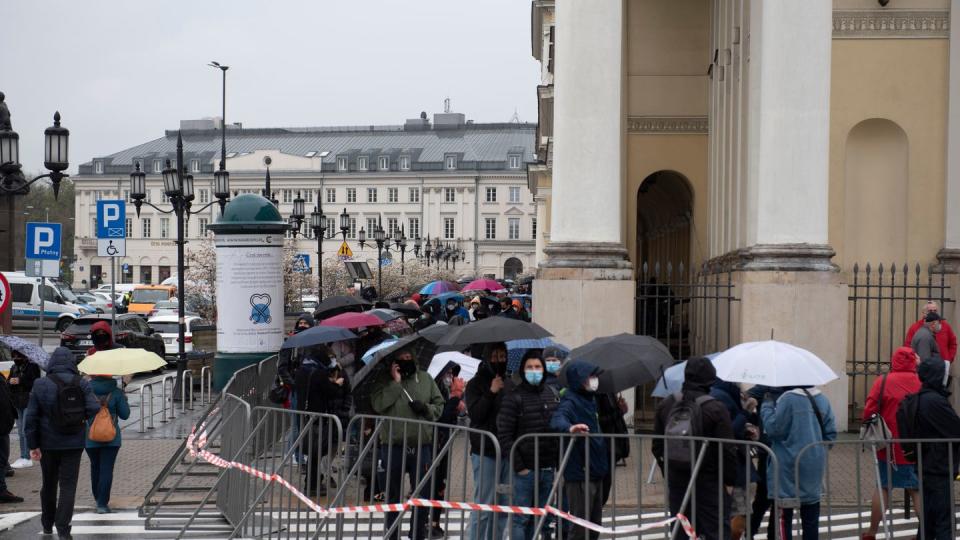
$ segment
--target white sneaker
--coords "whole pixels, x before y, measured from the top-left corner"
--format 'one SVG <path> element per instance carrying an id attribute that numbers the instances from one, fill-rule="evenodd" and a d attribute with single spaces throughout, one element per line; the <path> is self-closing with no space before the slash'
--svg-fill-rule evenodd
<path id="1" fill-rule="evenodd" d="M 19 458 L 14 462 L 10 465 L 13 469 L 18 469 L 29 468 L 33 466 L 33 462 L 28 459 Z"/>

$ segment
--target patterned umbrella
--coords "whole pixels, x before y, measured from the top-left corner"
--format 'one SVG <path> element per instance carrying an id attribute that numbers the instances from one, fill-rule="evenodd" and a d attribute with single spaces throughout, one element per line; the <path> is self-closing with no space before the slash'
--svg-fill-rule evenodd
<path id="1" fill-rule="evenodd" d="M 472 281 L 461 289 L 464 291 L 481 291 L 488 290 L 492 292 L 500 292 L 506 290 L 502 284 L 493 279 L 487 278 L 483 278 Z"/>
<path id="2" fill-rule="evenodd" d="M 549 346 L 558 347 L 569 353 L 569 349 L 563 345 L 557 344 L 552 338 L 542 338 L 540 339 L 523 339 L 508 341 L 506 343 L 508 356 L 507 361 L 507 371 L 512 373 L 518 370 L 523 356 L 529 349 L 543 349 Z"/>
<path id="3" fill-rule="evenodd" d="M 427 284 L 422 287 L 419 292 L 422 295 L 436 295 L 447 292 L 459 291 L 460 287 L 455 283 L 448 281 L 438 280 Z"/>
<path id="4" fill-rule="evenodd" d="M 42 370 L 46 371 L 49 358 L 49 354 L 43 350 L 40 346 L 17 336 L 0 336 L 0 341 L 5 345 L 12 350 L 17 351 L 24 355 L 28 360 L 38 365 Z"/>

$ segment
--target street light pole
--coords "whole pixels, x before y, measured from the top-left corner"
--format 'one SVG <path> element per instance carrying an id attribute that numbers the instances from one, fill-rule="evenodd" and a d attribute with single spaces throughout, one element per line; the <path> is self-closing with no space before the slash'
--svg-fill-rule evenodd
<path id="1" fill-rule="evenodd" d="M 318 291 L 318 297 L 319 301 L 323 301 L 323 269 L 322 267 L 323 261 L 322 257 L 323 253 L 322 246 L 323 240 L 327 231 L 326 222 L 326 217 L 323 212 L 320 200 L 321 193 L 318 189 L 317 196 L 318 203 L 311 215 L 311 227 L 317 239 L 317 245 Z"/>
<path id="2" fill-rule="evenodd" d="M 215 61 L 211 61 L 210 66 L 221 70 L 222 74 L 222 115 L 221 120 L 222 126 L 221 143 L 222 141 L 221 154 L 221 158 L 219 166 L 219 170 L 225 170 L 226 149 L 225 144 L 226 123 L 225 112 L 225 101 L 226 73 L 229 68 L 229 66 L 222 65 Z"/>

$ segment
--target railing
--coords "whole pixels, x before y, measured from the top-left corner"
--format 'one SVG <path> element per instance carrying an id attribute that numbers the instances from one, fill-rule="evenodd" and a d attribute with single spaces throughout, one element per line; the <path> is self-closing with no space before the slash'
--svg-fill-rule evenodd
<path id="1" fill-rule="evenodd" d="M 156 414 L 154 402 L 155 394 L 154 387 L 160 386 L 161 403 L 160 408 L 160 422 L 164 423 L 171 419 L 175 419 L 175 408 L 172 402 L 167 399 L 167 381 L 171 381 L 171 393 L 173 389 L 172 381 L 175 379 L 175 375 L 165 375 L 161 379 L 143 384 L 133 391 L 139 394 L 139 414 L 138 433 L 144 433 L 149 429 L 155 429 L 154 417 Z M 148 393 L 149 398 L 145 397 Z M 169 409 L 169 417 L 167 412 Z"/>

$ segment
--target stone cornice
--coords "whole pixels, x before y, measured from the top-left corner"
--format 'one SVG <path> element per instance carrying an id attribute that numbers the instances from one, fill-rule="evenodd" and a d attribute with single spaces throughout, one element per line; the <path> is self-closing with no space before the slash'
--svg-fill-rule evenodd
<path id="1" fill-rule="evenodd" d="M 868 9 L 864 10 L 834 10 L 833 15 L 833 39 L 915 38 L 940 39 L 949 38 L 950 15 L 948 10 L 931 9 L 927 10 L 899 9 Z"/>
<path id="2" fill-rule="evenodd" d="M 629 116 L 627 123 L 627 132 L 635 134 L 707 134 L 709 125 L 707 116 Z"/>

